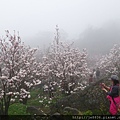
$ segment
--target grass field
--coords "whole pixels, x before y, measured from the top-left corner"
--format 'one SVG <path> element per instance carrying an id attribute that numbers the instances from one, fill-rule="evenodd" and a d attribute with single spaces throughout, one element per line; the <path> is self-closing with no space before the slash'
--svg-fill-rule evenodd
<path id="1" fill-rule="evenodd" d="M 11 115 L 29 115 L 29 113 L 26 113 L 26 108 L 29 106 L 33 106 L 37 108 L 42 110 L 44 113 L 49 114 L 50 110 L 49 106 L 50 108 L 50 104 L 51 105 L 55 103 L 56 103 L 57 100 L 65 96 L 63 95 L 57 95 L 57 91 L 55 94 L 55 97 L 51 99 L 49 98 L 48 94 L 45 94 L 41 89 L 37 88 L 38 89 L 32 89 L 30 93 L 31 97 L 32 98 L 29 98 L 26 105 L 23 104 L 18 102 L 19 103 L 15 103 L 11 105 L 10 105 L 8 114 Z"/>

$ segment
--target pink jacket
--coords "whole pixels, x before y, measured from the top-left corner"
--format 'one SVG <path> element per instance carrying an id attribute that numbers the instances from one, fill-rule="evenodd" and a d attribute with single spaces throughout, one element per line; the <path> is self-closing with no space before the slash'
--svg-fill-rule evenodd
<path id="1" fill-rule="evenodd" d="M 110 91 L 109 94 L 107 95 L 107 98 L 110 101 L 110 108 L 109 111 L 111 113 L 111 115 L 116 115 L 118 111 L 116 105 L 117 103 L 120 103 L 120 96 L 117 97 L 115 97 L 112 99 L 112 97 L 110 95 L 113 92 L 113 89 L 112 88 L 113 88 L 113 86 L 110 87 Z M 120 85 L 117 85 L 119 87 Z M 119 94 L 116 92 L 116 94 Z M 114 101 L 113 100 L 114 99 Z M 115 90 L 115 89 L 114 89 Z M 114 91 L 115 92 L 115 91 Z M 115 103 L 114 102 L 115 102 Z M 116 104 L 115 103 L 116 103 Z"/>
<path id="2" fill-rule="evenodd" d="M 109 113 L 110 111 L 111 115 L 116 115 L 117 113 L 117 108 L 115 104 L 113 101 L 111 96 L 107 95 L 107 99 L 109 99 L 111 101 L 110 106 Z M 120 103 L 120 95 L 119 97 L 115 97 L 114 100 L 116 103 L 116 104 L 119 103 Z"/>

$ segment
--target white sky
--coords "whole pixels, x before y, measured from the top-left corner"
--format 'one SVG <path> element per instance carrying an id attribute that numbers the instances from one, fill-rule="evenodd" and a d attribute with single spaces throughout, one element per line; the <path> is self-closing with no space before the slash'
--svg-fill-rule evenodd
<path id="1" fill-rule="evenodd" d="M 24 38 L 28 38 L 28 37 L 36 35 L 40 31 L 50 31 L 54 33 L 55 29 L 54 29 L 56 24 L 58 24 L 60 29 L 62 29 L 69 34 L 69 38 L 74 38 L 79 36 L 79 34 L 89 26 L 99 27 L 100 26 L 105 22 L 109 21 L 110 20 L 120 20 L 120 0 L 0 0 L 0 36 L 5 32 L 3 31 L 7 29 L 12 32 L 13 30 L 20 31 L 20 35 Z"/>

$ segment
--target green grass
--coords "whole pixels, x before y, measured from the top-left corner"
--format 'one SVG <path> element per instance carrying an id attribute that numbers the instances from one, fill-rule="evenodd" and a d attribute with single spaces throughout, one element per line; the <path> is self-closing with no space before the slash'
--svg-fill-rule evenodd
<path id="1" fill-rule="evenodd" d="M 31 90 L 30 95 L 32 96 L 30 97 L 32 98 L 28 99 L 27 106 L 34 106 L 41 109 L 42 110 L 47 114 L 49 114 L 50 110 L 50 106 L 56 103 L 57 100 L 62 98 L 66 96 L 62 94 L 59 93 L 61 92 L 57 91 L 54 95 L 54 98 L 51 99 L 51 101 L 48 94 L 44 94 L 42 89 L 38 88 L 40 89 L 35 89 Z M 38 93 L 39 95 L 41 97 L 38 97 Z"/>
<path id="2" fill-rule="evenodd" d="M 10 105 L 8 113 L 10 115 L 30 115 L 26 113 L 26 108 L 27 106 L 20 103 L 17 103 Z"/>
<path id="3" fill-rule="evenodd" d="M 66 96 L 62 94 L 59 93 L 61 92 L 57 91 L 55 94 L 55 97 L 50 100 L 49 96 L 48 98 L 48 93 L 47 95 L 43 93 L 43 92 L 40 88 L 38 89 L 32 89 L 30 93 L 31 97 L 32 98 L 29 98 L 26 105 L 24 105 L 18 102 L 19 103 L 15 103 L 11 105 L 10 105 L 8 113 L 10 115 L 28 115 L 30 114 L 26 113 L 26 110 L 27 106 L 34 106 L 39 109 L 40 108 L 44 113 L 49 114 L 50 110 L 50 106 L 56 103 L 57 100 L 62 98 Z M 96 110 L 92 111 L 88 110 L 89 111 L 83 112 L 82 111 L 80 112 L 84 115 L 92 115 L 96 114 L 94 115 L 106 114 L 106 111 L 103 109 L 105 109 L 102 105 L 101 110 Z M 70 113 L 65 113 L 68 114 L 72 114 Z M 46 96 L 46 100 L 45 98 Z"/>

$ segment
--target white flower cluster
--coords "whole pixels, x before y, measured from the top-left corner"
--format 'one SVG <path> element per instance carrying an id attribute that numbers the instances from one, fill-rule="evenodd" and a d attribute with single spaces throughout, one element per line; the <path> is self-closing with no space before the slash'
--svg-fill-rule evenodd
<path id="1" fill-rule="evenodd" d="M 105 75 L 114 74 L 119 74 L 120 73 L 119 69 L 120 71 L 120 45 L 118 44 L 119 45 L 114 45 L 112 49 L 110 50 L 109 54 L 108 54 L 104 56 L 97 62 L 97 67 L 98 65 L 101 70 L 102 72 L 103 70 L 103 73 L 107 74 Z"/>

